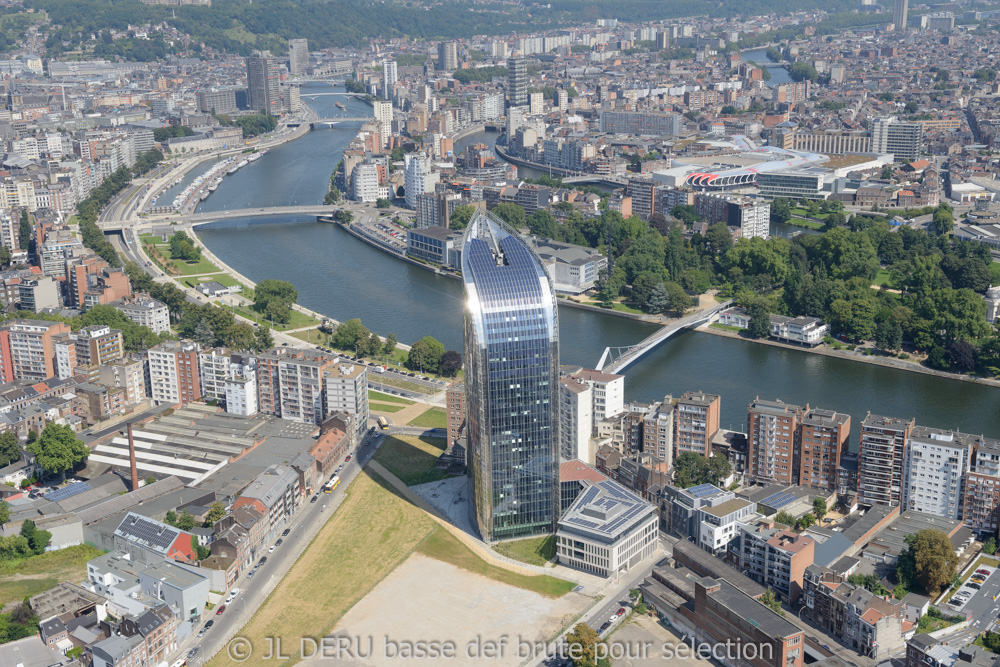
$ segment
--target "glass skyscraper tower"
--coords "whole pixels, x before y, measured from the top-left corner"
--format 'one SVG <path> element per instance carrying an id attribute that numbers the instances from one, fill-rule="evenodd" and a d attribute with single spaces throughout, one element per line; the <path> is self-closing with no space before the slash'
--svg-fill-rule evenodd
<path id="1" fill-rule="evenodd" d="M 485 541 L 553 532 L 558 515 L 558 387 L 559 373 L 557 305 L 552 283 L 541 262 L 517 232 L 490 213 L 477 212 L 466 230 L 462 251 L 462 269 L 466 298 L 465 321 L 465 355 L 467 406 L 470 515 Z"/>

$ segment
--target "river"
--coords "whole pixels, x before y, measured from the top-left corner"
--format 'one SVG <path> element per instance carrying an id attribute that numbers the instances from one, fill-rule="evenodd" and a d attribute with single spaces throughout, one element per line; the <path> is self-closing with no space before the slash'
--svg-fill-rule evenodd
<path id="1" fill-rule="evenodd" d="M 898 417 L 916 417 L 919 424 L 1000 436 L 1000 393 L 995 388 L 696 332 L 676 336 L 632 366 L 626 373 L 626 399 L 649 401 L 695 389 L 722 395 L 722 426 L 745 430 L 747 404 L 757 396 L 842 411 L 853 416 L 853 442 L 866 411 Z M 198 228 L 200 238 L 218 257 L 254 281 L 273 277 L 288 280 L 298 288 L 301 304 L 340 320 L 356 317 L 381 334 L 395 333 L 403 343 L 431 334 L 451 349 L 462 349 L 461 283 L 393 259 L 359 241 L 337 227 L 307 218 L 280 218 L 229 220 Z M 199 211 L 321 202 L 329 175 L 357 127 L 313 130 L 302 138 L 272 150 L 267 156 L 227 179 Z M 606 346 L 628 346 L 653 332 L 652 325 L 604 314 L 564 307 L 560 309 L 561 362 L 594 367 Z M 303 90 L 303 96 L 322 117 L 336 112 L 332 103 L 342 98 L 320 97 L 312 101 Z M 353 100 L 344 101 L 351 115 L 364 115 L 357 106 L 365 103 Z"/>
<path id="2" fill-rule="evenodd" d="M 783 65 L 778 64 L 767 55 L 766 48 L 758 48 L 741 52 L 741 58 L 745 61 L 753 61 L 759 66 L 767 68 L 770 73 L 771 77 L 768 84 L 775 84 L 792 83 L 793 81 L 790 75 Z"/>

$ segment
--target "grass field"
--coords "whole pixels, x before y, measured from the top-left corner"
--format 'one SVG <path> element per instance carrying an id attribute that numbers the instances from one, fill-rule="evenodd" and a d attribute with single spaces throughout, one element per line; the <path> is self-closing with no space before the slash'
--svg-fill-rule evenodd
<path id="1" fill-rule="evenodd" d="M 170 250 L 170 245 L 159 242 L 160 238 L 152 235 L 141 235 L 140 238 L 144 245 L 152 245 L 155 249 L 166 261 L 160 263 L 177 270 L 175 275 L 182 275 L 186 276 L 198 274 L 204 274 L 217 273 L 221 270 L 211 262 L 203 258 L 197 262 L 192 263 L 178 259 L 173 259 Z"/>
<path id="2" fill-rule="evenodd" d="M 286 324 L 276 324 L 273 328 L 278 331 L 285 331 L 291 329 L 295 329 L 312 326 L 318 327 L 320 323 L 315 319 L 298 311 L 293 309 L 291 312 L 290 321 Z M 245 306 L 235 306 L 235 312 L 252 321 L 270 324 L 267 318 Z M 319 343 L 319 331 L 312 332 L 312 339 L 314 343 Z M 301 332 L 305 334 L 310 332 Z"/>
<path id="3" fill-rule="evenodd" d="M 236 279 L 224 273 L 220 273 L 203 276 L 183 278 L 181 282 L 190 287 L 194 287 L 205 282 L 216 281 L 227 287 L 230 287 L 241 284 Z"/>
<path id="4" fill-rule="evenodd" d="M 393 377 L 389 377 L 386 375 L 377 376 L 377 381 L 382 384 L 418 393 L 427 394 L 431 394 L 438 390 L 424 385 Z"/>
<path id="5" fill-rule="evenodd" d="M 880 287 L 887 284 L 890 280 L 890 274 L 889 270 L 885 269 L 879 269 L 875 278 L 872 284 L 878 285 Z"/>
<path id="6" fill-rule="evenodd" d="M 286 576 L 239 634 L 249 639 L 255 649 L 252 658 L 243 664 L 249 667 L 263 667 L 271 663 L 262 657 L 267 655 L 265 637 L 322 637 L 328 634 L 345 612 L 397 567 L 435 527 L 435 522 L 410 503 L 395 494 L 385 481 L 374 475 L 363 473 L 348 488 L 346 498 Z M 232 661 L 223 650 L 210 664 L 214 667 L 231 667 Z M 298 646 L 298 641 L 289 641 L 292 654 Z"/>
<path id="7" fill-rule="evenodd" d="M 1000 283 L 1000 262 L 992 262 L 990 265 L 991 275 L 992 273 L 992 279 L 991 284 L 995 285 Z"/>
<path id="8" fill-rule="evenodd" d="M 439 408 L 432 408 L 427 410 L 410 421 L 408 425 L 429 428 L 447 428 L 447 417 L 445 411 Z"/>
<path id="9" fill-rule="evenodd" d="M 735 332 L 739 332 L 744 331 L 740 327 L 718 323 L 709 324 L 710 328 L 714 328 L 727 331 Z"/>
<path id="10" fill-rule="evenodd" d="M 495 551 L 510 558 L 530 564 L 542 566 L 554 558 L 556 554 L 556 543 L 554 534 L 540 537 L 529 538 L 499 543 L 494 546 Z"/>
<path id="11" fill-rule="evenodd" d="M 789 220 L 788 224 L 801 227 L 818 230 L 823 228 L 824 224 L 813 221 L 797 217 L 793 217 Z"/>
<path id="12" fill-rule="evenodd" d="M 416 402 L 402 397 L 373 390 L 369 390 L 369 401 L 376 401 L 384 403 L 398 403 L 404 405 L 411 405 Z"/>
<path id="13" fill-rule="evenodd" d="M 439 527 L 416 548 L 418 552 L 486 577 L 552 598 L 560 597 L 574 589 L 577 584 L 546 575 L 525 575 L 506 570 L 486 562 L 444 528 Z"/>
<path id="14" fill-rule="evenodd" d="M 395 475 L 404 483 L 409 486 L 440 480 L 448 477 L 444 471 L 435 469 L 435 463 L 446 448 L 446 440 L 442 438 L 433 438 L 413 436 L 388 436 L 375 455 L 374 459 Z"/>
<path id="15" fill-rule="evenodd" d="M 86 562 L 105 552 L 89 545 L 79 545 L 24 559 L 0 564 L 0 606 L 43 592 L 63 581 L 80 582 L 87 578 Z"/>
<path id="16" fill-rule="evenodd" d="M 398 404 L 375 402 L 370 402 L 369 404 L 370 410 L 374 412 L 393 413 L 397 412 L 406 408 L 407 406 Z"/>

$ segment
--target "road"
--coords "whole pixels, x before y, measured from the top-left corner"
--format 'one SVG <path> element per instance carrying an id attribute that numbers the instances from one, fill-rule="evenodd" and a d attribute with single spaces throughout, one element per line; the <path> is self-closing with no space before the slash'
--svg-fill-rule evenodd
<path id="1" fill-rule="evenodd" d="M 183 643 L 171 661 L 186 654 L 194 647 L 199 647 L 198 656 L 203 662 L 225 648 L 227 644 L 239 632 L 285 575 L 342 501 L 346 490 L 375 453 L 384 438 L 379 432 L 366 437 L 356 450 L 356 454 L 340 473 L 342 483 L 329 495 L 317 491 L 317 501 L 305 500 L 285 526 L 290 532 L 281 546 L 266 555 L 268 560 L 249 581 L 244 573 L 234 584 L 242 591 L 220 616 L 213 611 L 205 613 L 194 635 Z M 210 619 L 216 623 L 202 638 L 197 637 L 197 632 Z M 193 666 L 201 664 L 195 660 L 188 663 Z"/>

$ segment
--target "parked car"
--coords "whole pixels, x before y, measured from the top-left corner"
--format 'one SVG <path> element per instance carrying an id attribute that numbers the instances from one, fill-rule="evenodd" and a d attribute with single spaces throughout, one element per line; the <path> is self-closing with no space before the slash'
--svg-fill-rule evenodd
<path id="1" fill-rule="evenodd" d="M 208 629 L 207 627 L 202 627 L 204 628 L 201 628 L 197 635 L 199 638 L 204 636 L 206 633 Z"/>
<path id="2" fill-rule="evenodd" d="M 261 558 L 258 564 L 258 568 L 259 567 L 266 563 L 267 559 L 267 557 L 265 556 Z"/>
<path id="3" fill-rule="evenodd" d="M 319 497 L 318 495 L 314 495 L 311 500 L 310 502 L 313 503 L 317 502 Z"/>
<path id="4" fill-rule="evenodd" d="M 622 616 L 625 612 L 626 611 L 622 606 L 617 612 L 617 616 Z"/>
<path id="5" fill-rule="evenodd" d="M 287 528 L 283 531 L 282 536 L 288 536 L 290 533 L 290 529 Z"/>
<path id="6" fill-rule="evenodd" d="M 600 628 L 598 632 L 602 633 L 611 625 L 607 622 L 605 622 Z"/>
<path id="7" fill-rule="evenodd" d="M 226 609 L 226 605 L 222 605 L 217 609 L 216 614 L 217 615 L 222 615 Z"/>
<path id="8" fill-rule="evenodd" d="M 210 629 L 214 624 L 214 619 L 210 619 L 212 620 L 207 621 L 205 625 L 205 629 Z"/>
<path id="9" fill-rule="evenodd" d="M 971 588 L 976 590 L 980 590 L 981 588 L 982 587 L 978 584 L 974 583 L 968 583 L 967 582 L 966 587 Z"/>
<path id="10" fill-rule="evenodd" d="M 268 553 L 273 553 L 276 547 L 276 545 L 269 546 Z"/>
<path id="11" fill-rule="evenodd" d="M 274 547 L 280 546 L 283 542 L 283 541 L 280 537 L 275 543 Z"/>
<path id="12" fill-rule="evenodd" d="M 350 454 L 348 454 L 345 459 L 345 462 L 349 462 L 352 458 L 352 455 Z"/>
<path id="13" fill-rule="evenodd" d="M 991 571 L 987 569 L 978 569 L 980 570 L 976 570 L 976 574 L 979 574 L 989 576 L 991 573 Z"/>

